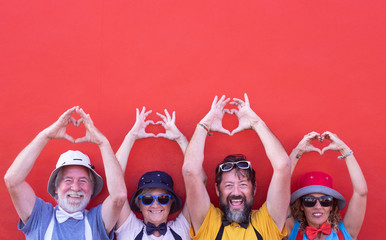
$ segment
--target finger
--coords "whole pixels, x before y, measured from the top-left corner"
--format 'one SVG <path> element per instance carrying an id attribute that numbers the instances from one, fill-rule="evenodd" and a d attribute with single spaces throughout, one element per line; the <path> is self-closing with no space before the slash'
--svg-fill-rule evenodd
<path id="1" fill-rule="evenodd" d="M 239 127 L 238 127 L 232 131 L 231 135 L 233 135 L 242 131 L 243 130 Z"/>
<path id="2" fill-rule="evenodd" d="M 79 125 L 74 117 L 71 116 L 69 119 L 69 123 L 71 123 L 76 127 L 80 126 Z"/>
<path id="3" fill-rule="evenodd" d="M 211 106 L 212 108 L 216 105 L 218 98 L 218 96 L 216 95 L 213 101 Z"/>
<path id="4" fill-rule="evenodd" d="M 153 111 L 151 110 L 148 111 L 143 114 L 145 118 Z"/>
<path id="5" fill-rule="evenodd" d="M 155 136 L 157 137 L 161 137 L 169 139 L 165 133 L 160 133 Z"/>
<path id="6" fill-rule="evenodd" d="M 164 128 L 166 129 L 166 125 L 165 122 L 159 121 L 154 124 L 155 125 L 160 125 Z"/>
<path id="7" fill-rule="evenodd" d="M 176 115 L 175 116 L 175 111 L 173 111 L 172 116 L 171 122 L 172 121 L 174 123 L 175 123 Z"/>
<path id="8" fill-rule="evenodd" d="M 63 137 L 64 139 L 70 142 L 74 143 L 74 141 L 73 137 L 72 137 L 66 133 L 65 133 Z"/>
<path id="9" fill-rule="evenodd" d="M 88 137 L 86 136 L 83 137 L 75 139 L 74 143 L 81 143 L 88 142 Z"/>
<path id="10" fill-rule="evenodd" d="M 167 110 L 168 109 L 164 109 L 165 115 L 166 116 L 168 121 L 171 121 L 171 117 Z"/>
<path id="11" fill-rule="evenodd" d="M 244 93 L 245 104 L 248 106 L 250 106 L 249 98 L 248 97 L 247 93 Z"/>
<path id="12" fill-rule="evenodd" d="M 157 112 L 156 114 L 164 121 L 166 122 L 166 116 L 163 115 Z"/>
<path id="13" fill-rule="evenodd" d="M 152 120 L 149 120 L 145 121 L 145 126 L 148 126 L 150 124 L 155 125 L 155 124 Z"/>
<path id="14" fill-rule="evenodd" d="M 334 150 L 333 146 L 332 145 L 328 145 L 328 146 L 322 149 L 322 153 L 323 155 L 326 151 L 330 150 Z"/>
<path id="15" fill-rule="evenodd" d="M 309 148 L 309 152 L 313 151 L 314 152 L 318 152 L 319 154 L 323 154 L 322 153 L 320 149 L 313 146 L 310 146 Z"/>
<path id="16" fill-rule="evenodd" d="M 146 112 L 146 108 L 147 107 L 143 106 L 140 114 L 142 115 Z"/>
<path id="17" fill-rule="evenodd" d="M 230 131 L 224 128 L 221 128 L 216 131 L 222 133 L 226 134 L 231 135 Z"/>
<path id="18" fill-rule="evenodd" d="M 233 114 L 233 110 L 232 112 L 233 108 L 232 110 L 228 109 L 223 109 L 223 112 L 229 114 Z"/>
<path id="19" fill-rule="evenodd" d="M 153 133 L 145 133 L 145 137 L 144 135 L 145 138 L 151 137 L 155 137 L 157 136 Z"/>

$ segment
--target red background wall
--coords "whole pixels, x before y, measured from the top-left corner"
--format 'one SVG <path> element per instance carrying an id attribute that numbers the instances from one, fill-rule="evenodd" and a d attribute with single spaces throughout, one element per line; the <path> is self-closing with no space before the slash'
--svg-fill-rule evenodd
<path id="1" fill-rule="evenodd" d="M 386 201 L 384 169 L 385 105 L 384 89 L 385 63 L 385 1 L 379 1 L 189 1 L 154 0 L 136 1 L 17 1 L 0 1 L 0 106 L 1 120 L 0 157 L 1 161 L 0 176 L 4 174 L 18 153 L 43 129 L 51 124 L 67 109 L 77 104 L 91 114 L 96 126 L 108 137 L 115 152 L 135 121 L 135 108 L 145 106 L 154 112 L 149 118 L 157 121 L 156 111 L 161 112 L 164 108 L 177 113 L 177 125 L 189 140 L 197 123 L 208 111 L 214 96 L 223 94 L 241 98 L 246 91 L 251 101 L 252 109 L 265 120 L 289 152 L 305 134 L 313 130 L 320 132 L 327 130 L 334 132 L 353 149 L 367 179 L 369 191 L 366 217 L 359 239 L 380 239 L 386 211 L 383 205 Z M 272 170 L 257 136 L 250 130 L 231 137 L 217 133 L 207 140 L 205 167 L 209 177 L 208 187 L 214 202 L 218 201 L 213 190 L 214 166 L 227 154 L 240 152 L 247 155 L 256 167 L 259 191 L 255 208 L 264 201 Z M 129 196 L 134 192 L 139 176 L 146 171 L 158 169 L 168 171 L 175 179 L 177 192 L 184 198 L 181 170 L 183 156 L 176 143 L 163 139 L 143 139 L 134 144 L 126 174 Z M 38 195 L 46 200 L 52 201 L 46 189 L 48 179 L 60 153 L 70 149 L 79 149 L 90 155 L 100 174 L 104 174 L 98 148 L 91 144 L 76 145 L 60 140 L 49 142 L 27 179 Z M 347 198 L 351 198 L 352 188 L 344 162 L 336 159 L 337 153 L 329 152 L 322 156 L 312 153 L 302 156 L 293 177 L 305 171 L 322 169 L 334 177 L 336 188 Z M 23 239 L 23 234 L 17 230 L 18 218 L 4 184 L 0 184 L 1 203 L 0 239 Z M 236 117 L 227 115 L 223 125 L 230 130 L 237 126 Z M 107 195 L 106 188 L 90 205 L 99 204 Z M 84 130 L 70 130 L 75 137 L 81 136 Z M 163 130 L 158 127 L 148 127 L 148 131 L 157 133 Z"/>

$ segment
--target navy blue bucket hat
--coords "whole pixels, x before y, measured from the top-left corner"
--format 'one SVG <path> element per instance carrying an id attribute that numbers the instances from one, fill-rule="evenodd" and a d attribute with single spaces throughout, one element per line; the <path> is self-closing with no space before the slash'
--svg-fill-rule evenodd
<path id="1" fill-rule="evenodd" d="M 171 207 L 170 214 L 176 212 L 181 209 L 182 205 L 182 201 L 180 197 L 173 191 L 173 187 L 174 183 L 172 177 L 168 174 L 162 171 L 152 171 L 146 173 L 141 176 L 138 183 L 138 187 L 136 191 L 132 196 L 130 201 L 130 205 L 131 209 L 137 212 L 141 212 L 140 211 L 139 207 L 135 204 L 135 200 L 138 196 L 141 191 L 146 188 L 159 188 L 169 191 L 173 196 L 173 202 Z"/>

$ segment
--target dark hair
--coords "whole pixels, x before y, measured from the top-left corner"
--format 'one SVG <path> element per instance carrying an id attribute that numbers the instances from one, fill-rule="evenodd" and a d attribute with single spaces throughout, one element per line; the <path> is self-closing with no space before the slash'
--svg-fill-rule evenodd
<path id="1" fill-rule="evenodd" d="M 300 227 L 304 232 L 308 225 L 306 217 L 303 210 L 301 209 L 302 207 L 302 198 L 298 198 L 291 206 L 291 213 L 295 220 L 299 220 Z M 341 217 L 339 213 L 339 207 L 338 209 L 337 199 L 333 198 L 333 203 L 329 216 L 327 220 L 331 227 L 336 230 L 339 228 L 339 224 L 341 220 Z"/>
<path id="2" fill-rule="evenodd" d="M 218 188 L 222 180 L 222 177 L 223 171 L 219 170 L 219 168 L 222 163 L 243 161 L 243 160 L 247 161 L 247 159 L 245 155 L 241 154 L 233 154 L 225 157 L 223 161 L 217 165 L 215 174 L 215 181 Z M 234 169 L 236 169 L 236 174 L 239 176 L 245 176 L 249 182 L 250 181 L 251 181 L 253 189 L 254 190 L 256 186 L 255 177 L 255 172 L 253 168 L 252 167 L 248 169 L 241 169 L 235 166 Z"/>

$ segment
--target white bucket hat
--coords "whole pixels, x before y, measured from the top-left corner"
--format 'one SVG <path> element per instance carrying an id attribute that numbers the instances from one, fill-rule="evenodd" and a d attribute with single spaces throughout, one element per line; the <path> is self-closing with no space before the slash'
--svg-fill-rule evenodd
<path id="1" fill-rule="evenodd" d="M 103 185 L 103 180 L 101 176 L 94 171 L 93 167 L 95 166 L 91 165 L 90 160 L 88 156 L 79 151 L 76 151 L 70 150 L 66 152 L 62 154 L 61 154 L 56 165 L 56 169 L 52 172 L 48 182 L 48 191 L 51 196 L 55 198 L 57 194 L 55 192 L 55 180 L 59 171 L 62 167 L 67 166 L 76 165 L 85 167 L 90 170 L 93 175 L 95 180 L 93 188 L 93 193 L 91 197 L 92 198 L 99 194 L 102 189 Z"/>

